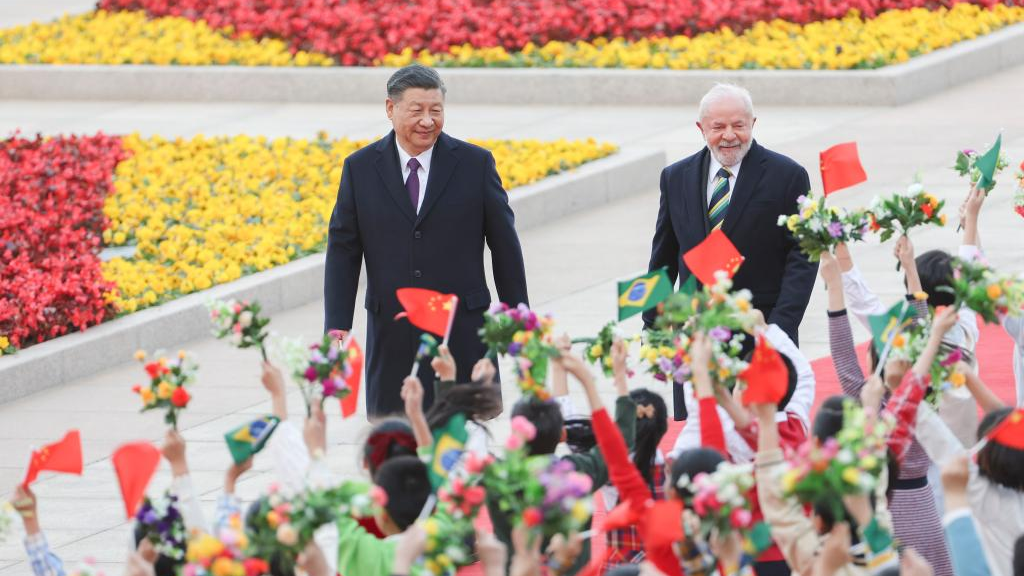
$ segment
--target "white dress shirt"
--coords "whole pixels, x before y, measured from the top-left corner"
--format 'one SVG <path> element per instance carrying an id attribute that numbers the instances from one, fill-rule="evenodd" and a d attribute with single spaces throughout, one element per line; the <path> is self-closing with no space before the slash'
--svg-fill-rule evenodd
<path id="1" fill-rule="evenodd" d="M 418 203 L 414 210 L 418 214 L 424 200 L 428 178 L 433 148 L 431 147 L 415 157 L 418 161 L 420 165 L 418 169 L 419 185 L 419 190 Z M 403 149 L 401 145 L 396 142 L 399 156 L 400 165 L 402 169 L 402 178 L 403 184 L 408 181 L 411 171 L 408 165 L 409 161 L 413 157 Z"/>
<path id="2" fill-rule="evenodd" d="M 708 207 L 710 210 L 714 187 L 718 171 L 724 166 L 711 154 L 709 166 L 709 172 L 707 186 L 707 199 Z M 735 186 L 741 166 L 742 160 L 733 166 L 727 166 L 732 175 L 729 179 L 729 189 L 730 193 L 735 190 Z"/>

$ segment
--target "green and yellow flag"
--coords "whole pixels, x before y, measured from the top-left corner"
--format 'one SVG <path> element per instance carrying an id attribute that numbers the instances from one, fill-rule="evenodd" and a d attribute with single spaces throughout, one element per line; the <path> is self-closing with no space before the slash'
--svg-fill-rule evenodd
<path id="1" fill-rule="evenodd" d="M 428 473 L 431 483 L 436 491 L 447 479 L 449 473 L 462 456 L 468 436 L 466 429 L 466 418 L 464 414 L 458 413 L 449 419 L 443 427 L 433 430 L 434 441 L 433 450 L 428 468 Z"/>
<path id="2" fill-rule="evenodd" d="M 618 296 L 619 322 L 654 307 L 672 294 L 673 286 L 664 267 L 639 277 L 630 280 L 618 282 Z"/>
<path id="3" fill-rule="evenodd" d="M 877 352 L 881 355 L 884 351 L 887 343 L 899 332 L 906 328 L 912 322 L 915 315 L 914 309 L 910 307 L 909 302 L 903 301 L 896 304 L 883 314 L 869 316 L 868 319 L 873 338 L 873 342 Z"/>
<path id="4" fill-rule="evenodd" d="M 230 431 L 224 436 L 234 462 L 240 464 L 260 451 L 264 446 L 279 422 L 277 417 L 270 415 L 261 418 Z"/>

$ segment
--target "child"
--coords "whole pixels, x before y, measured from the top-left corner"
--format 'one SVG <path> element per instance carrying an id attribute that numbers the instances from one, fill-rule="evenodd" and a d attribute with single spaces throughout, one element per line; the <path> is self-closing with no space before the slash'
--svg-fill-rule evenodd
<path id="1" fill-rule="evenodd" d="M 63 563 L 59 556 L 53 553 L 41 528 L 36 497 L 30 488 L 18 485 L 11 503 L 21 517 L 26 534 L 24 544 L 32 571 L 35 576 L 65 576 Z"/>
<path id="2" fill-rule="evenodd" d="M 947 546 L 943 537 L 941 521 L 934 494 L 930 488 L 927 474 L 930 463 L 920 444 L 913 442 L 900 462 L 898 477 L 889 479 L 892 494 L 889 503 L 895 534 L 903 545 L 916 549 L 932 566 L 937 576 L 953 576 L 952 565 Z M 833 362 L 844 394 L 852 398 L 859 398 L 866 381 L 857 359 L 852 332 L 847 315 L 838 261 L 827 253 L 821 255 L 821 275 L 828 289 L 828 307 L 829 339 Z M 883 372 L 883 381 L 890 383 L 890 387 L 901 380 L 909 367 L 906 362 L 888 361 Z M 905 264 L 908 281 L 908 292 L 920 288 L 911 259 L 903 249 L 901 259 Z M 928 317 L 924 302 L 911 298 L 908 303 L 920 317 Z M 939 338 L 937 328 L 932 328 L 932 339 Z M 956 322 L 957 318 L 951 311 L 948 315 Z"/>

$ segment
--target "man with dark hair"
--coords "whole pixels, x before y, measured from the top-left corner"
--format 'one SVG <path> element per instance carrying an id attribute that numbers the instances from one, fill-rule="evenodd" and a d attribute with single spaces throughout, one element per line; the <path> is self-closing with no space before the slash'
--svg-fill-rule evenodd
<path id="1" fill-rule="evenodd" d="M 345 336 L 351 328 L 361 266 L 365 259 L 367 274 L 365 305 L 367 312 L 366 373 L 366 404 L 370 418 L 403 410 L 400 388 L 417 351 L 420 333 L 407 322 L 393 320 L 402 309 L 395 294 L 398 288 L 417 287 L 458 295 L 459 305 L 448 343 L 461 374 L 467 374 L 486 351 L 477 334 L 491 299 L 485 275 L 484 244 L 490 247 L 494 280 L 500 300 L 509 304 L 528 303 L 524 263 L 513 215 L 491 152 L 443 133 L 446 86 L 434 69 L 413 64 L 397 71 L 387 82 L 386 112 L 394 129 L 381 140 L 353 153 L 345 161 L 337 201 L 330 220 L 325 277 L 325 331 L 338 330 Z M 430 367 L 424 363 L 418 375 L 421 381 L 433 381 Z M 433 402 L 433 389 L 425 389 L 424 408 Z"/>

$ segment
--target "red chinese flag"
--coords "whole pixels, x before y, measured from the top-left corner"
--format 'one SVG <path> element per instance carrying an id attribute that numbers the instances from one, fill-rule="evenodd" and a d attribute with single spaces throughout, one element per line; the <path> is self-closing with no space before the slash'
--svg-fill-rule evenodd
<path id="1" fill-rule="evenodd" d="M 350 337 L 347 344 L 349 352 L 349 365 L 352 373 L 345 380 L 351 391 L 349 395 L 340 400 L 341 407 L 341 411 L 343 418 L 347 418 L 355 414 L 358 408 L 358 403 L 363 367 L 363 355 L 362 351 L 354 337 Z"/>
<path id="2" fill-rule="evenodd" d="M 746 406 L 753 404 L 776 404 L 786 395 L 788 380 L 788 370 L 781 356 L 771 345 L 764 336 L 759 336 L 749 366 L 738 377 L 745 381 L 747 386 L 742 395 L 742 403 Z"/>
<path id="3" fill-rule="evenodd" d="M 22 486 L 28 488 L 37 478 L 39 473 L 43 471 L 49 471 L 72 474 L 81 475 L 83 470 L 83 461 L 80 434 L 78 430 L 70 430 L 60 441 L 50 444 L 32 452 L 29 466 Z"/>
<path id="4" fill-rule="evenodd" d="M 837 191 L 866 181 L 867 177 L 859 158 L 856 142 L 848 142 L 836 145 L 820 153 L 820 167 L 825 197 Z"/>
<path id="5" fill-rule="evenodd" d="M 136 510 L 144 495 L 151 479 L 158 467 L 161 458 L 160 451 L 154 446 L 147 442 L 135 442 L 122 445 L 112 454 L 112 461 L 118 478 L 128 519 L 135 517 Z"/>
<path id="6" fill-rule="evenodd" d="M 406 312 L 396 315 L 395 319 L 406 318 L 414 326 L 443 338 L 447 333 L 450 322 L 456 311 L 457 296 L 449 294 L 443 294 L 432 290 L 417 288 L 401 288 L 396 291 L 396 296 Z"/>
<path id="7" fill-rule="evenodd" d="M 1024 450 L 1024 408 L 1018 408 L 1006 416 L 1004 420 L 992 430 L 988 436 L 988 440 L 1013 449 Z"/>
<path id="8" fill-rule="evenodd" d="M 683 260 L 687 267 L 703 285 L 715 285 L 715 273 L 720 270 L 726 271 L 731 279 L 743 262 L 744 258 L 725 234 L 718 228 L 712 231 L 706 239 L 683 255 Z"/>
<path id="9" fill-rule="evenodd" d="M 646 543 L 644 543 L 645 549 L 661 549 L 683 539 L 682 521 L 683 504 L 681 500 L 672 499 L 658 502 L 650 507 L 642 520 L 645 524 Z"/>

